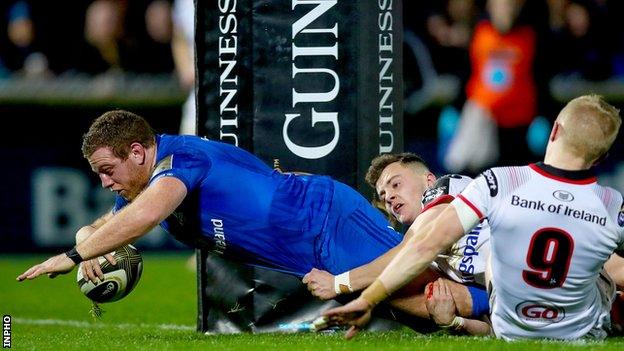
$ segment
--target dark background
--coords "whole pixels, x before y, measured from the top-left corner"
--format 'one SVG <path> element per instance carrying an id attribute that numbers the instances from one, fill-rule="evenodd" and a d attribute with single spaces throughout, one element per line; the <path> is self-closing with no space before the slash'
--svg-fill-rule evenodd
<path id="1" fill-rule="evenodd" d="M 3 126 L 0 141 L 0 157 L 2 161 L 0 217 L 0 251 L 51 251 L 72 246 L 74 232 L 86 221 L 92 220 L 112 205 L 112 195 L 101 190 L 97 179 L 80 153 L 81 137 L 93 119 L 103 112 L 113 108 L 129 109 L 146 117 L 159 133 L 177 133 L 182 105 L 186 94 L 177 82 L 169 44 L 156 42 L 145 31 L 145 13 L 152 0 L 119 1 L 125 7 L 123 34 L 121 38 L 124 59 L 116 66 L 108 65 L 84 38 L 85 12 L 93 1 L 77 1 L 67 5 L 54 1 L 35 0 L 22 2 L 30 7 L 30 19 L 34 25 L 34 38 L 29 46 L 20 48 L 11 42 L 8 33 L 11 9 L 18 1 L 0 1 L 0 115 Z M 449 24 L 454 22 L 446 12 L 450 1 L 405 1 L 403 14 L 405 37 L 414 36 L 427 48 L 434 79 L 453 78 L 436 93 L 424 94 L 431 76 L 424 74 L 422 58 L 416 58 L 412 44 L 405 44 L 403 51 L 403 84 L 406 107 L 404 111 L 404 149 L 419 153 L 430 162 L 433 171 L 440 174 L 445 172 L 438 157 L 440 111 L 446 106 L 460 108 L 465 98 L 462 88 L 468 74 L 466 48 L 440 45 L 427 29 L 428 18 L 433 14 L 442 14 Z M 574 39 L 567 35 L 565 25 L 550 33 L 558 44 L 544 62 L 549 68 L 548 74 L 541 77 L 542 91 L 540 114 L 550 121 L 567 100 L 578 95 L 593 92 L 601 94 L 618 107 L 624 107 L 624 39 L 623 22 L 616 17 L 622 14 L 620 1 L 564 1 L 565 5 L 579 4 L 587 8 L 592 19 L 592 40 L 585 38 Z M 624 191 L 624 168 L 623 145 L 621 135 L 606 161 L 598 167 L 600 182 Z M 182 248 L 159 232 L 140 244 L 145 248 Z M 25 62 L 31 53 L 42 53 L 48 61 L 46 72 L 29 71 Z M 414 93 L 423 93 L 422 102 L 413 107 Z M 483 9 L 484 1 L 475 1 L 477 8 Z M 48 209 L 44 216 L 36 217 L 43 209 Z M 542 154 L 534 154 L 534 160 L 541 160 Z M 76 189 L 87 189 L 78 195 Z M 538 8 L 534 15 L 543 15 Z"/>

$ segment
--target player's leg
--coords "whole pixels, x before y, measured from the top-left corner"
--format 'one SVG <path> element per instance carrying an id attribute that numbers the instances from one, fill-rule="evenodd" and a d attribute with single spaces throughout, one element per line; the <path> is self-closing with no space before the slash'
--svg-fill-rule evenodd
<path id="1" fill-rule="evenodd" d="M 612 305 L 610 313 L 612 330 L 612 334 L 621 336 L 624 335 L 624 294 L 622 291 L 618 291 Z"/>
<path id="2" fill-rule="evenodd" d="M 616 335 L 624 335 L 624 293 L 621 291 L 624 290 L 624 258 L 616 254 L 612 254 L 608 261 L 604 264 L 604 270 L 616 286 L 617 290 L 616 294 L 611 305 L 610 316 L 611 319 L 612 333 Z M 606 294 L 601 291 L 602 295 Z"/>
<path id="3" fill-rule="evenodd" d="M 589 337 L 601 340 L 614 330 L 618 331 L 614 324 L 619 322 L 612 319 L 613 315 L 611 314 L 614 301 L 616 301 L 616 285 L 604 268 L 600 273 L 598 278 L 596 281 L 596 286 L 601 298 L 601 313 L 595 323 L 593 328 L 587 333 L 586 337 Z"/>

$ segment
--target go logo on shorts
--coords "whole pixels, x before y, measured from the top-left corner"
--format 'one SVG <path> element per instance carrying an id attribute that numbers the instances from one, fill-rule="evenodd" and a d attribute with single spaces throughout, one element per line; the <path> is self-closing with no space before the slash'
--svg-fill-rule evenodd
<path id="1" fill-rule="evenodd" d="M 522 320 L 533 322 L 540 322 L 546 324 L 550 324 L 560 322 L 565 316 L 565 311 L 563 308 L 533 301 L 526 301 L 516 305 L 516 313 Z"/>

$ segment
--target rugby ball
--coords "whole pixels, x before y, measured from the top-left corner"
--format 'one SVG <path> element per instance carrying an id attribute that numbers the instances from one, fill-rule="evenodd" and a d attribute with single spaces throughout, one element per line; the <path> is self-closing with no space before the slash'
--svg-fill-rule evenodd
<path id="1" fill-rule="evenodd" d="M 142 271 L 142 256 L 134 246 L 130 245 L 126 245 L 111 253 L 118 264 L 112 265 L 103 257 L 98 258 L 104 277 L 104 281 L 95 284 L 83 276 L 82 267 L 78 268 L 77 279 L 78 285 L 82 293 L 92 300 L 98 303 L 103 303 L 116 301 L 126 296 L 132 291 L 139 281 Z"/>

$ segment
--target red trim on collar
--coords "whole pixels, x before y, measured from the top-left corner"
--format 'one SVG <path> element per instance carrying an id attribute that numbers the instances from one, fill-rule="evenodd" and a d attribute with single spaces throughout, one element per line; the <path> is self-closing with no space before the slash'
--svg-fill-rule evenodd
<path id="1" fill-rule="evenodd" d="M 597 182 L 597 178 L 598 177 L 594 176 L 584 179 L 575 180 L 575 179 L 566 178 L 554 175 L 539 167 L 535 164 L 529 164 L 529 167 L 536 172 L 543 176 L 559 181 L 572 184 L 583 185 L 589 184 Z"/>

